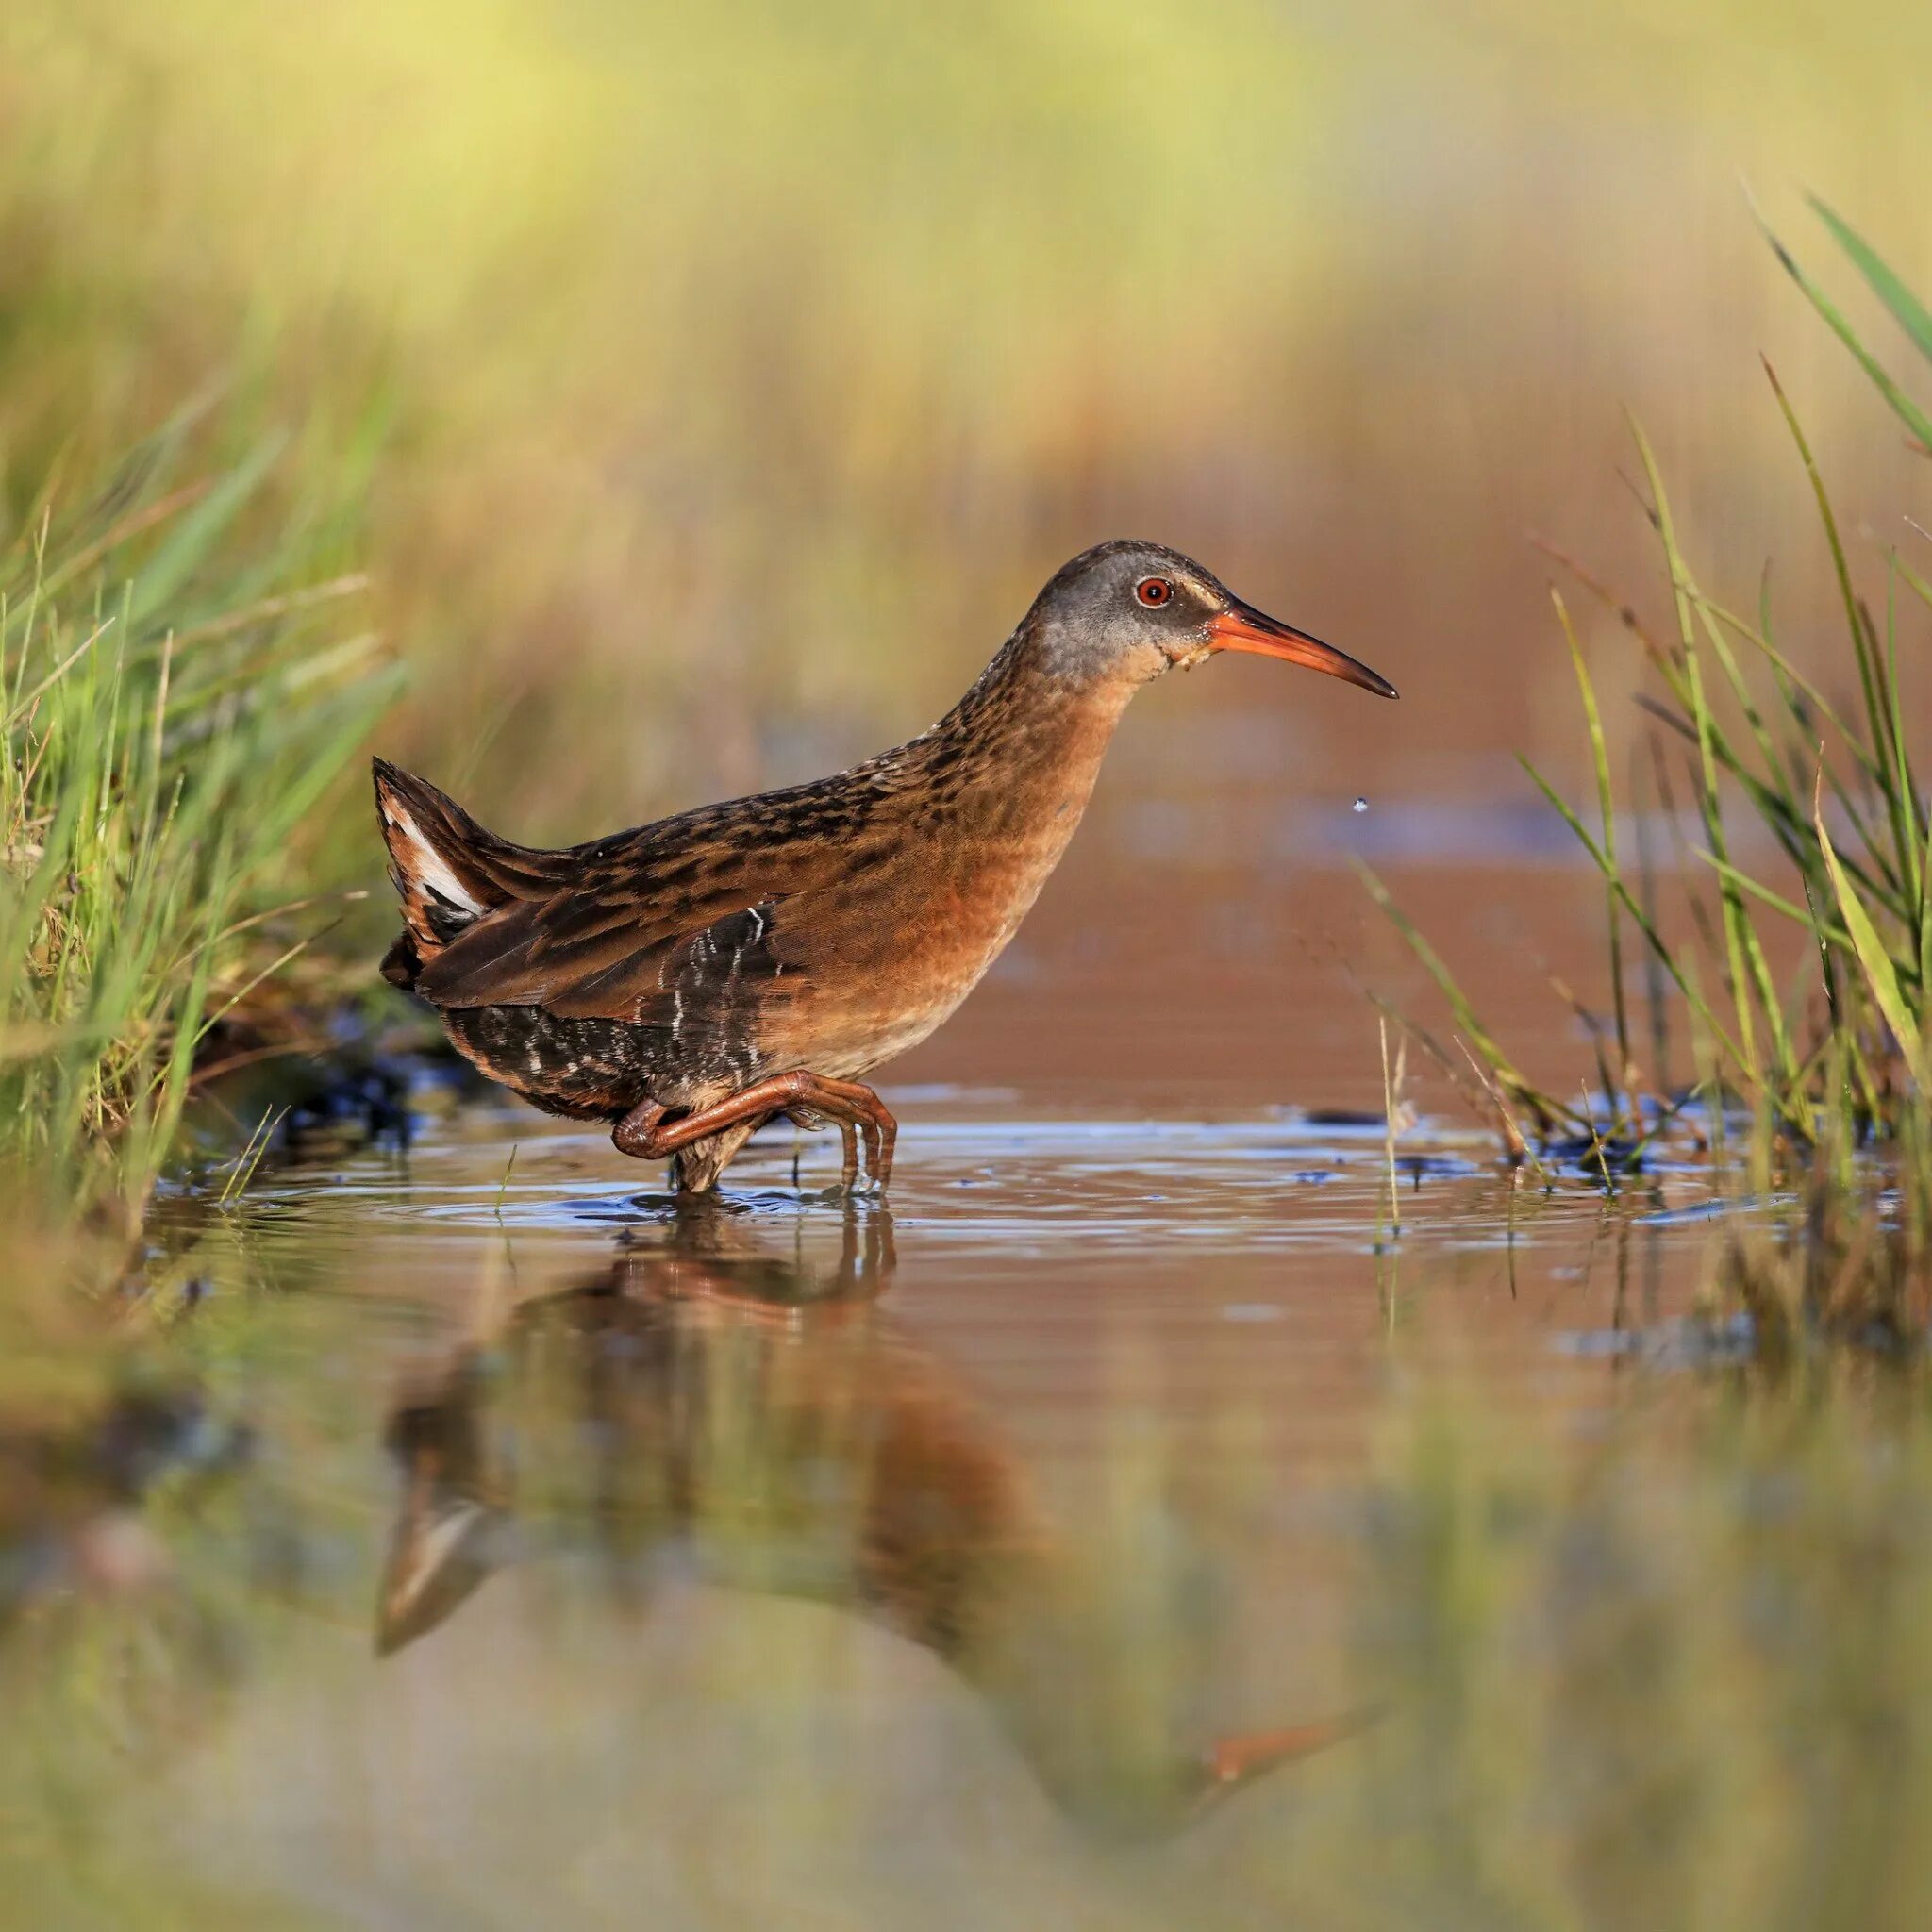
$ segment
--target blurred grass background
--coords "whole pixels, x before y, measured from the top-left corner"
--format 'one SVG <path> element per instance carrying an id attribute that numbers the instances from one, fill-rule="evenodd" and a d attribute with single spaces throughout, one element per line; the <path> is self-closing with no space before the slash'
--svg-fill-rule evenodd
<path id="1" fill-rule="evenodd" d="M 1932 280 L 1932 244 L 1915 193 L 1932 155 L 1921 88 L 1932 22 L 1909 5 L 1531 8 L 1357 7 L 990 5 L 964 21 L 848 1 L 805 13 L 769 6 L 345 4 L 300 10 L 192 0 L 162 9 L 19 0 L 0 30 L 0 503 L 17 519 L 52 467 L 116 450 L 213 384 L 225 436 L 291 432 L 276 485 L 296 502 L 356 491 L 332 568 L 365 561 L 415 690 L 383 741 L 530 837 L 579 837 L 698 797 L 809 773 L 922 724 L 951 700 L 1052 566 L 1083 542 L 1128 530 L 1193 548 L 1255 597 L 1362 652 L 1419 700 L 1429 728 L 1341 708 L 1291 776 L 1433 795 L 1487 791 L 1506 745 L 1569 757 L 1568 692 L 1522 530 L 1533 523 L 1614 570 L 1643 540 L 1616 478 L 1624 402 L 1645 419 L 1711 574 L 1755 572 L 1800 493 L 1749 352 L 1775 357 L 1856 518 L 1895 520 L 1904 461 L 1857 380 L 1784 288 L 1741 208 L 1740 174 L 1781 218 L 1808 186 L 1855 217 L 1910 283 Z M 1294 707 L 1293 690 L 1204 677 L 1174 705 L 1210 719 L 1241 705 Z M 1182 783 L 1143 719 L 1137 784 Z M 1790 576 L 1825 610 L 1823 559 L 1797 558 Z M 359 836 L 338 867 L 375 870 Z"/>

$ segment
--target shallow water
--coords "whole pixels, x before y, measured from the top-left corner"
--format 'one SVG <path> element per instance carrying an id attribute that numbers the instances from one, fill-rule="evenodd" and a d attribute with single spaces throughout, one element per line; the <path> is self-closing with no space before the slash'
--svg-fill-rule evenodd
<path id="1" fill-rule="evenodd" d="M 1608 1432 L 1724 1351 L 1686 1324 L 1715 1238 L 1704 1173 L 1663 1168 L 1614 1200 L 1579 1174 L 1540 1189 L 1510 1177 L 1479 1135 L 1424 1126 L 1388 1149 L 1379 1121 L 1256 1107 L 1182 1120 L 1031 1106 L 1008 1090 L 888 1088 L 904 1124 L 891 1204 L 836 1197 L 837 1137 L 761 1136 L 718 1198 L 679 1206 L 598 1136 L 488 1104 L 421 1120 L 410 1141 L 279 1163 L 224 1211 L 190 1190 L 158 1216 L 152 1281 L 178 1312 L 140 1402 L 109 1391 L 65 1430 L 73 1479 L 15 1524 L 9 1665 L 36 1692 L 6 1799 L 10 1839 L 37 1851 L 55 1916 L 113 1924 L 129 1889 L 244 1923 L 458 1925 L 820 1924 L 1246 1924 L 1289 1840 L 1313 1829 L 1364 1760 L 1354 1728 L 1388 1693 L 1357 1639 L 1393 1415 L 1462 1387 L 1559 1457 Z"/>

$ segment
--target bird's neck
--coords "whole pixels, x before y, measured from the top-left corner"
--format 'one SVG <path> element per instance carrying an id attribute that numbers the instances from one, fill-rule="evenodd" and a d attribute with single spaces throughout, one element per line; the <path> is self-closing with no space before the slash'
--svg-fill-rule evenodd
<path id="1" fill-rule="evenodd" d="M 964 697 L 920 743 L 921 763 L 935 799 L 984 839 L 1024 840 L 1050 848 L 1049 868 L 1080 821 L 1109 741 L 1138 684 L 1126 679 L 1071 679 L 1058 673 L 1038 640 L 1024 628 L 1009 641 Z"/>

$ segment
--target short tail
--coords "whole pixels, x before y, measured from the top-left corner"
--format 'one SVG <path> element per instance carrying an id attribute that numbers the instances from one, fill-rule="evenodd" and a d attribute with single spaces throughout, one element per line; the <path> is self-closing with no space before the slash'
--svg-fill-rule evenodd
<path id="1" fill-rule="evenodd" d="M 399 895 L 405 926 L 383 961 L 382 973 L 391 983 L 411 987 L 423 967 L 477 919 L 517 896 L 502 878 L 503 861 L 524 857 L 521 850 L 494 837 L 435 786 L 378 758 L 372 764 L 377 807 L 391 859 L 391 878 Z"/>

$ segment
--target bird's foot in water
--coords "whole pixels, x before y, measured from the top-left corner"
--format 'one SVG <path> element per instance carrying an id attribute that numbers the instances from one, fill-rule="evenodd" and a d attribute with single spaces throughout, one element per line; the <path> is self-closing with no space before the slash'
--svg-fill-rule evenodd
<path id="1" fill-rule="evenodd" d="M 890 1181 L 898 1123 L 874 1091 L 858 1083 L 831 1079 L 802 1069 L 767 1077 L 712 1105 L 673 1117 L 658 1102 L 642 1102 L 618 1122 L 611 1138 L 620 1152 L 647 1159 L 679 1156 L 675 1184 L 680 1191 L 703 1191 L 713 1186 L 724 1164 L 757 1127 L 780 1113 L 811 1124 L 823 1120 L 840 1126 L 845 1144 L 841 1184 L 847 1193 L 859 1190 L 861 1141 L 871 1191 L 883 1192 Z M 699 1160 L 685 1157 L 698 1142 L 712 1142 Z"/>

